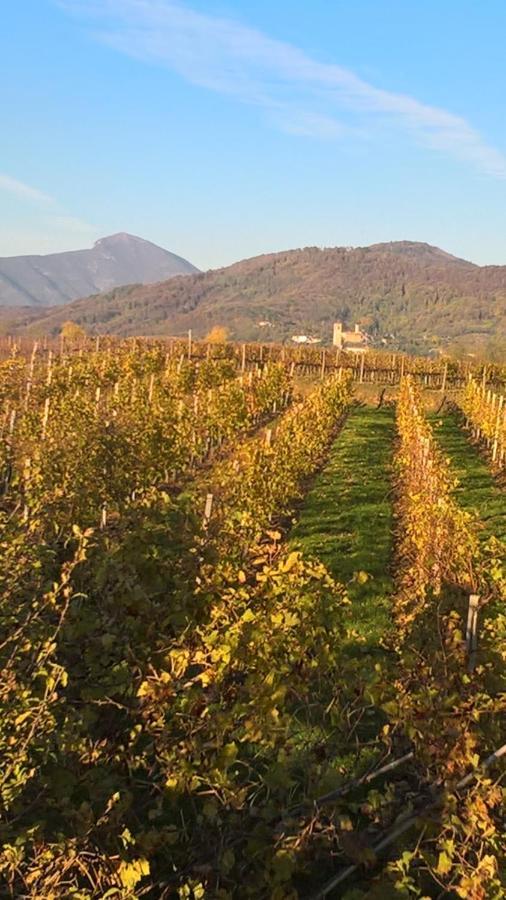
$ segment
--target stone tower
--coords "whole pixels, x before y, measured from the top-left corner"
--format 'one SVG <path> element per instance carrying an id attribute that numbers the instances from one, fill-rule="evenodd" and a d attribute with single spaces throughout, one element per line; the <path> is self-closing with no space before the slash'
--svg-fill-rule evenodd
<path id="1" fill-rule="evenodd" d="M 339 348 L 342 348 L 343 342 L 343 327 L 342 322 L 335 322 L 333 328 L 333 345 Z"/>

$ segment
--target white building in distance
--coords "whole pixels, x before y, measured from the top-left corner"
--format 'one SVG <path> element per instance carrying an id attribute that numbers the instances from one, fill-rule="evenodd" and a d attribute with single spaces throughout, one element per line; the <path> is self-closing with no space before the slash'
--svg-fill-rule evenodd
<path id="1" fill-rule="evenodd" d="M 322 339 L 306 335 L 293 335 L 291 339 L 293 342 L 301 344 L 313 344 L 320 343 Z"/>

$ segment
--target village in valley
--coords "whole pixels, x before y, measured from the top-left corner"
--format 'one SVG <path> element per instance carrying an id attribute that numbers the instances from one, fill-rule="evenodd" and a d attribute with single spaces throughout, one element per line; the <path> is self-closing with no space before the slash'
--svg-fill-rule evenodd
<path id="1" fill-rule="evenodd" d="M 371 342 L 370 336 L 361 328 L 359 324 L 355 324 L 354 329 L 350 331 L 345 330 L 341 321 L 334 322 L 332 340 L 333 346 L 340 350 L 344 350 L 356 353 L 362 353 L 367 351 Z M 322 343 L 322 339 L 311 335 L 302 334 L 292 335 L 291 340 L 297 344 L 317 344 Z"/>

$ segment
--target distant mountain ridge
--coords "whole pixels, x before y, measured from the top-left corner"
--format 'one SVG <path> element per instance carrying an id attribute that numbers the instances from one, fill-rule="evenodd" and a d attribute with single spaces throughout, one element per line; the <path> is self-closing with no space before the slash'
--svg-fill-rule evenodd
<path id="1" fill-rule="evenodd" d="M 479 266 L 456 257 L 428 244 L 405 241 L 356 248 L 344 247 L 322 249 L 313 247 L 259 256 L 222 268 L 145 286 L 129 286 L 73 302 L 63 308 L 48 311 L 37 320 L 18 322 L 20 332 L 57 334 L 65 318 L 83 325 L 90 333 L 110 333 L 120 335 L 183 335 L 190 327 L 195 337 L 202 337 L 215 325 L 225 325 L 235 340 L 288 340 L 295 334 L 312 334 L 330 343 L 333 321 L 342 320 L 348 327 L 359 321 L 380 345 L 385 335 L 392 346 L 418 350 L 464 337 L 473 344 L 506 338 L 506 266 Z"/>
<path id="2" fill-rule="evenodd" d="M 163 280 L 179 275 L 195 274 L 199 270 L 186 260 L 146 240 L 124 233 L 120 233 L 96 241 L 92 248 L 38 256 L 32 255 L 0 258 L 0 306 L 9 307 L 39 306 L 44 307 L 65 304 L 77 298 L 113 289 L 124 284 L 146 284 Z"/>

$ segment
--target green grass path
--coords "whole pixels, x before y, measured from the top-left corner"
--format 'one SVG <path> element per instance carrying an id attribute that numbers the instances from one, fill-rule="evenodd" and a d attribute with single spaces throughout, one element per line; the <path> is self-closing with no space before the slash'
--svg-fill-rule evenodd
<path id="1" fill-rule="evenodd" d="M 389 595 L 393 589 L 389 571 L 392 547 L 392 512 L 390 475 L 395 431 L 394 410 L 390 407 L 378 409 L 368 406 L 356 406 L 351 411 L 342 430 L 333 445 L 328 462 L 306 496 L 299 519 L 292 532 L 291 543 L 294 547 L 320 559 L 337 580 L 347 585 L 352 603 L 351 615 L 353 626 L 360 636 L 362 650 L 378 648 L 381 638 L 391 626 Z M 366 581 L 356 573 L 366 573 L 370 577 Z"/>
<path id="2" fill-rule="evenodd" d="M 505 494 L 494 479 L 486 462 L 475 447 L 471 444 L 464 431 L 460 426 L 456 414 L 449 412 L 442 415 L 429 417 L 439 445 L 450 461 L 451 469 L 460 482 L 456 492 L 456 497 L 462 508 L 475 513 L 483 525 L 483 536 L 485 540 L 493 535 L 502 540 L 506 540 L 506 503 Z"/>

